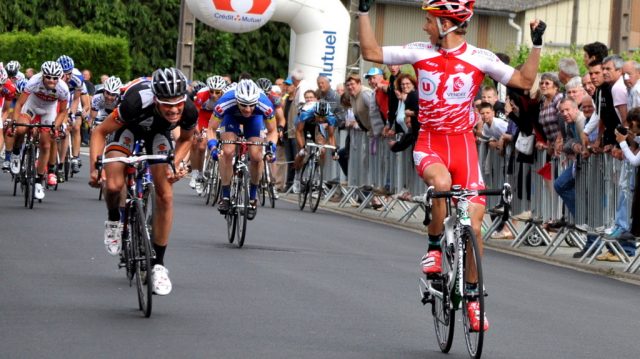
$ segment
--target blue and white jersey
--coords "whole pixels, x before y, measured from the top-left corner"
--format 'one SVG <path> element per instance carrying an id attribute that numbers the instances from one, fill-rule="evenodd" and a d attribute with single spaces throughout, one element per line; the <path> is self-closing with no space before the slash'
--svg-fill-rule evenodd
<path id="1" fill-rule="evenodd" d="M 248 118 L 243 117 L 238 107 L 235 95 L 235 90 L 231 90 L 226 93 L 219 99 L 214 108 L 214 115 L 216 119 L 221 120 L 234 118 L 235 120 L 248 121 L 255 119 L 266 120 L 272 120 L 275 116 L 275 112 L 273 104 L 264 93 L 261 93 L 257 104 L 254 109 L 252 116 Z"/>
<path id="2" fill-rule="evenodd" d="M 337 119 L 330 109 L 325 121 L 323 120 L 316 120 L 315 109 L 316 102 L 312 102 L 310 103 L 305 103 L 300 110 L 299 114 L 295 121 L 296 125 L 302 122 L 306 124 L 310 124 L 315 122 L 317 124 L 327 123 L 330 127 L 336 127 L 337 123 Z"/>

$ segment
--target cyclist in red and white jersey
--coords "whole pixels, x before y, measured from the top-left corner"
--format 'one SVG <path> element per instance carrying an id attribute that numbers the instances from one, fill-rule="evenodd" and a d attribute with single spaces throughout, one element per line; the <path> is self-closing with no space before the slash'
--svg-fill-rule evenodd
<path id="1" fill-rule="evenodd" d="M 480 88 L 485 74 L 505 85 L 518 88 L 528 89 L 533 85 L 537 72 L 542 44 L 542 36 L 546 27 L 543 21 L 535 20 L 530 23 L 534 48 L 520 70 L 516 70 L 500 61 L 498 57 L 490 51 L 474 47 L 466 42 L 465 35 L 468 23 L 473 14 L 474 0 L 429 0 L 423 2 L 423 8 L 426 12 L 426 20 L 423 29 L 429 36 L 431 42 L 417 42 L 402 46 L 380 47 L 377 42 L 367 13 L 374 0 L 359 0 L 359 38 L 363 56 L 368 61 L 393 65 L 409 63 L 413 65 L 418 78 L 419 108 L 418 120 L 421 127 L 413 154 L 417 171 L 427 185 L 434 186 L 437 191 L 449 191 L 452 185 L 458 185 L 470 189 L 483 189 L 484 185 L 480 171 L 474 136 L 472 130 L 478 119 L 473 109 L 473 99 Z M 441 273 L 441 256 L 440 241 L 446 209 L 444 200 L 440 199 L 433 202 L 432 220 L 429 226 L 429 250 L 422 260 L 422 270 L 426 275 Z M 471 222 L 476 238 L 480 238 L 480 230 L 485 208 L 485 197 L 475 197 L 470 207 Z M 469 302 L 470 323 L 473 329 L 479 330 L 479 318 L 475 315 L 478 302 Z M 477 291 L 477 274 L 471 270 L 465 284 L 470 292 Z M 483 330 L 488 330 L 488 323 L 485 319 Z M 482 255 L 482 240 L 478 242 Z"/>
<path id="2" fill-rule="evenodd" d="M 204 180 L 202 172 L 206 143 L 204 135 L 206 136 L 206 131 L 209 126 L 209 122 L 213 113 L 215 104 L 222 95 L 224 89 L 228 83 L 222 76 L 216 75 L 206 79 L 206 87 L 197 92 L 194 99 L 194 103 L 198 111 L 197 131 L 194 136 L 191 149 L 190 161 L 193 169 L 191 175 L 192 177 L 189 186 L 196 191 L 198 195 L 202 194 L 204 186 L 203 187 Z"/>
<path id="3" fill-rule="evenodd" d="M 13 115 L 13 120 L 17 123 L 29 123 L 37 121 L 47 125 L 54 124 L 57 133 L 66 116 L 68 104 L 69 89 L 65 82 L 60 80 L 63 74 L 62 67 L 55 61 L 45 61 L 41 67 L 41 72 L 33 76 L 28 82 L 23 92 L 20 96 L 16 104 Z M 34 194 L 35 198 L 40 199 L 44 198 L 42 181 L 47 171 L 47 167 L 53 134 L 45 135 L 51 132 L 47 129 L 42 129 L 39 141 L 40 150 L 38 160 L 36 185 Z M 22 140 L 26 131 L 25 127 L 17 127 L 15 137 L 11 159 L 11 172 L 17 174 L 19 170 L 19 157 Z"/>

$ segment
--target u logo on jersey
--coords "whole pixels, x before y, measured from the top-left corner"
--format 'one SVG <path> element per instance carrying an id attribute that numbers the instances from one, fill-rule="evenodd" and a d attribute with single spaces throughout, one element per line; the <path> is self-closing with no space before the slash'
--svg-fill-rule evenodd
<path id="1" fill-rule="evenodd" d="M 272 0 L 253 0 L 253 3 L 250 8 L 246 11 L 241 11 L 246 9 L 247 1 L 243 0 L 212 0 L 214 7 L 219 10 L 222 11 L 236 12 L 236 11 L 245 13 L 249 14 L 260 15 L 264 14 L 271 4 Z M 237 10 L 234 8 L 238 8 Z"/>

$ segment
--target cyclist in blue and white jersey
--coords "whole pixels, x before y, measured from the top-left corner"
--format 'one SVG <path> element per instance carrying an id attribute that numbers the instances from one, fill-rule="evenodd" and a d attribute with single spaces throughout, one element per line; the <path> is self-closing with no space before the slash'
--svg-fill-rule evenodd
<path id="1" fill-rule="evenodd" d="M 105 82 L 101 88 L 97 90 L 92 98 L 91 105 L 91 109 L 89 121 L 89 125 L 93 127 L 97 126 L 119 105 L 121 98 L 122 83 L 119 77 L 111 76 Z"/>
<path id="2" fill-rule="evenodd" d="M 70 105 L 69 114 L 69 133 L 72 137 L 71 169 L 73 173 L 78 173 L 81 165 L 79 157 L 81 144 L 81 132 L 82 120 L 90 111 L 90 97 L 87 90 L 82 73 L 74 66 L 74 62 L 72 58 L 66 55 L 62 55 L 57 60 L 63 68 L 66 80 L 70 90 L 70 97 L 69 101 Z M 62 145 L 59 151 L 61 158 L 66 153 L 68 145 L 68 141 L 63 141 Z"/>
<path id="3" fill-rule="evenodd" d="M 294 123 L 295 131 L 295 136 L 298 148 L 300 149 L 294 160 L 294 166 L 296 173 L 293 186 L 293 192 L 299 192 L 301 169 L 307 154 L 305 146 L 307 139 L 319 144 L 327 144 L 336 147 L 335 133 L 335 129 L 337 125 L 337 120 L 330 108 L 330 104 L 323 100 L 315 102 L 309 102 L 304 104 L 299 113 Z M 321 149 L 321 163 L 324 163 L 324 149 Z M 333 159 L 337 161 L 337 150 L 334 151 Z"/>
<path id="4" fill-rule="evenodd" d="M 54 124 L 57 133 L 66 116 L 69 90 L 66 84 L 61 79 L 63 74 L 61 66 L 57 62 L 47 61 L 41 65 L 41 72 L 33 76 L 28 82 L 23 92 L 20 96 L 16 104 L 13 115 L 13 121 L 20 123 L 29 123 L 37 121 L 49 125 Z M 40 150 L 38 160 L 37 177 L 34 196 L 38 199 L 44 198 L 44 193 L 42 183 L 43 178 L 47 170 L 47 164 L 50 150 L 53 136 L 46 135 L 51 131 L 43 129 L 39 139 Z M 23 127 L 16 127 L 15 139 L 11 159 L 11 173 L 17 174 L 20 166 L 19 157 L 22 140 L 27 130 Z"/>
<path id="5" fill-rule="evenodd" d="M 208 147 L 213 157 L 217 159 L 218 151 L 218 142 L 216 138 L 216 131 L 220 126 L 221 132 L 221 140 L 236 140 L 241 126 L 243 127 L 244 137 L 249 141 L 262 143 L 261 132 L 263 125 L 267 130 L 266 139 L 270 144 L 269 152 L 275 155 L 275 144 L 277 140 L 277 130 L 275 121 L 273 104 L 251 79 L 243 79 L 238 83 L 236 88 L 225 93 L 217 102 L 208 129 Z M 256 198 L 258 185 L 262 176 L 263 164 L 262 148 L 258 146 L 249 146 L 248 150 L 250 159 L 250 197 L 248 219 L 254 219 L 257 209 L 257 202 Z M 219 211 L 224 214 L 228 211 L 230 204 L 230 186 L 232 178 L 232 161 L 235 151 L 235 145 L 225 145 L 223 149 L 223 155 L 220 161 L 220 169 L 222 189 L 222 198 L 218 206 Z"/>

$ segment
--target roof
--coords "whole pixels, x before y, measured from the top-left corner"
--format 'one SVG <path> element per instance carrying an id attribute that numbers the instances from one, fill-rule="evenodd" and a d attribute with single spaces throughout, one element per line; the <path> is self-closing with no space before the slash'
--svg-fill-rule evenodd
<path id="1" fill-rule="evenodd" d="M 481 10 L 500 11 L 519 12 L 555 3 L 558 3 L 567 0 L 477 0 L 474 8 Z M 411 6 L 419 6 L 422 4 L 422 0 L 378 0 L 378 3 Z"/>

